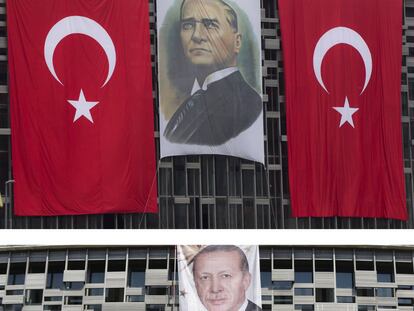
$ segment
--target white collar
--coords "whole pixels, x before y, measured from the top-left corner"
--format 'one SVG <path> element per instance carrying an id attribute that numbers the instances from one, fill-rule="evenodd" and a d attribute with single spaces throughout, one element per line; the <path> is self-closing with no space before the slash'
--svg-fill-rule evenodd
<path id="1" fill-rule="evenodd" d="M 202 87 L 200 87 L 199 83 L 196 77 L 196 79 L 195 79 L 191 93 L 192 96 L 195 92 L 196 92 L 201 89 L 205 91 L 207 90 L 209 84 L 220 80 L 239 70 L 237 67 L 229 67 L 224 69 L 214 72 L 207 76 L 204 82 Z"/>
<path id="2" fill-rule="evenodd" d="M 244 302 L 241 306 L 238 311 L 245 311 L 247 307 L 248 303 L 247 297 Z"/>

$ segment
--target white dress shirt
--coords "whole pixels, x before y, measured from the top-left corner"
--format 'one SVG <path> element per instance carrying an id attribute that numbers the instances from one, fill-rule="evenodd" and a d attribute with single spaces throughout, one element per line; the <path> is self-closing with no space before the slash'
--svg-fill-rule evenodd
<path id="1" fill-rule="evenodd" d="M 238 311 L 245 311 L 247 307 L 248 303 L 247 297 L 244 302 L 241 306 Z"/>
<path id="2" fill-rule="evenodd" d="M 197 91 L 201 89 L 204 91 L 206 91 L 208 87 L 208 85 L 212 83 L 220 80 L 239 70 L 238 67 L 230 67 L 214 72 L 207 76 L 204 82 L 202 87 L 200 87 L 199 83 L 196 77 L 191 91 L 191 95 L 194 95 Z"/>

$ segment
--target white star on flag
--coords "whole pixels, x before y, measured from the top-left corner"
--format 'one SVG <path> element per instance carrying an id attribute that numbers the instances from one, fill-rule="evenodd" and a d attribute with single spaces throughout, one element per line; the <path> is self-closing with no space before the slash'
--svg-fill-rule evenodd
<path id="1" fill-rule="evenodd" d="M 341 118 L 339 127 L 342 127 L 343 124 L 347 122 L 354 128 L 354 124 L 353 122 L 352 115 L 360 108 L 351 108 L 349 105 L 348 99 L 346 96 L 344 106 L 342 107 L 333 107 L 337 112 L 341 114 Z"/>
<path id="2" fill-rule="evenodd" d="M 92 102 L 86 101 L 82 88 L 80 91 L 79 99 L 77 100 L 68 100 L 68 101 L 76 110 L 75 116 L 73 122 L 77 121 L 81 116 L 83 116 L 88 119 L 91 123 L 94 123 L 90 111 L 93 107 L 99 103 L 100 102 Z"/>

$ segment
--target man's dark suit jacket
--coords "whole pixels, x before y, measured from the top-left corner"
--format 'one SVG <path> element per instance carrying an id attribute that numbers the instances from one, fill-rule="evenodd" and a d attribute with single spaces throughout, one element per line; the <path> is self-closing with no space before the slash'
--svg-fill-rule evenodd
<path id="1" fill-rule="evenodd" d="M 248 311 L 262 311 L 262 309 L 258 306 L 249 300 L 248 299 L 248 304 L 245 310 Z"/>
<path id="2" fill-rule="evenodd" d="M 235 137 L 248 128 L 254 123 L 262 111 L 262 101 L 259 95 L 244 79 L 239 71 L 237 71 L 218 81 L 209 84 L 206 91 L 200 90 L 186 100 L 177 110 L 169 121 L 163 135 L 170 141 L 174 143 L 205 145 L 215 146 L 220 145 Z"/>

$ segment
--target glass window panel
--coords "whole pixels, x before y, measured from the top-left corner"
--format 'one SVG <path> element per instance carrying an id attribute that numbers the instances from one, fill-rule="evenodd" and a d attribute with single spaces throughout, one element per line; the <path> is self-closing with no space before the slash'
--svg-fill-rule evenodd
<path id="1" fill-rule="evenodd" d="M 337 303 L 355 303 L 355 297 L 351 296 L 337 296 Z"/>
<path id="2" fill-rule="evenodd" d="M 353 273 L 351 272 L 337 272 L 336 275 L 336 284 L 337 288 L 353 288 Z"/>
<path id="3" fill-rule="evenodd" d="M 88 283 L 104 283 L 105 269 L 105 261 L 88 261 L 88 275 L 87 279 Z"/>
<path id="4" fill-rule="evenodd" d="M 293 297 L 291 296 L 274 296 L 274 304 L 293 304 Z"/>
<path id="5" fill-rule="evenodd" d="M 315 293 L 316 291 L 316 296 L 315 298 L 316 302 L 334 302 L 335 299 L 334 294 L 334 289 L 332 288 L 316 288 Z"/>
<path id="6" fill-rule="evenodd" d="M 312 296 L 314 295 L 313 288 L 295 288 L 294 292 L 295 294 L 295 296 Z"/>
<path id="7" fill-rule="evenodd" d="M 108 288 L 106 289 L 105 302 L 123 302 L 124 300 L 124 288 Z"/>

